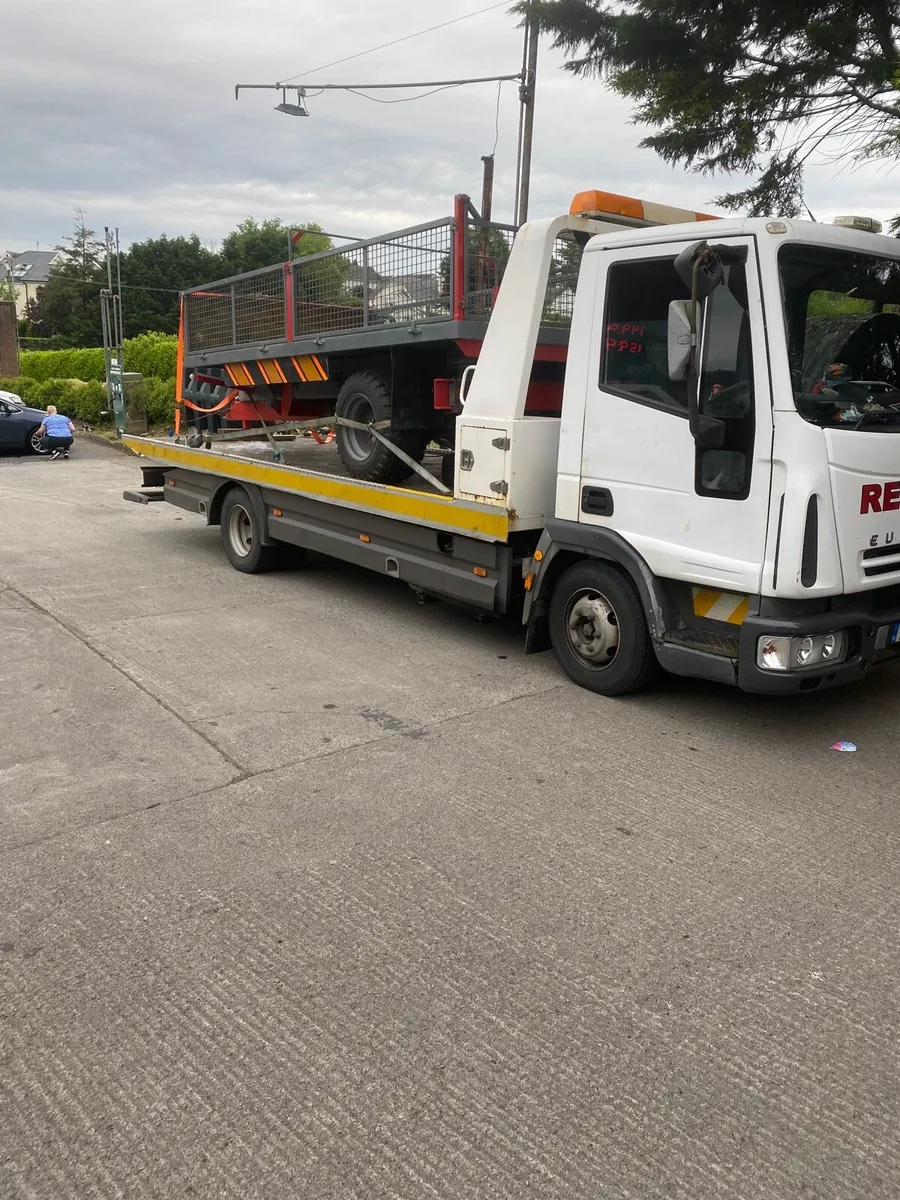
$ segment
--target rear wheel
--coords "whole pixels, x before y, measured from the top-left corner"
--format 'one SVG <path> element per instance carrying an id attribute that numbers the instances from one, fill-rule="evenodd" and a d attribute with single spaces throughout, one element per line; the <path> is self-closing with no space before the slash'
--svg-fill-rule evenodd
<path id="1" fill-rule="evenodd" d="M 634 587 L 624 574 L 613 566 L 598 562 L 581 562 L 569 568 L 557 582 L 551 599 L 549 619 L 551 642 L 560 665 L 574 682 L 601 695 L 616 696 L 639 691 L 651 682 L 658 668 L 641 601 Z"/>
<path id="2" fill-rule="evenodd" d="M 248 495 L 242 488 L 234 488 L 227 494 L 222 507 L 220 525 L 220 535 L 225 553 L 234 568 L 245 573 L 262 573 L 273 569 L 277 562 L 279 546 L 263 545 L 264 532 Z"/>
<path id="3" fill-rule="evenodd" d="M 368 431 L 337 425 L 336 441 L 341 459 L 350 475 L 370 481 L 389 484 L 400 483 L 412 473 L 410 467 Z M 361 371 L 350 376 L 342 386 L 335 407 L 335 415 L 366 425 L 390 420 L 392 413 L 390 391 L 384 379 L 373 372 Z M 385 430 L 380 431 L 415 461 L 422 462 L 429 438 L 427 432 L 420 430 Z"/>

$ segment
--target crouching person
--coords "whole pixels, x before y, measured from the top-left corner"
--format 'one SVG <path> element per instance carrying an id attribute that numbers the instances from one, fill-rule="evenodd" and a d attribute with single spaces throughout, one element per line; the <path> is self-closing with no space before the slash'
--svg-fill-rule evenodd
<path id="1" fill-rule="evenodd" d="M 51 451 L 51 457 L 68 459 L 74 438 L 75 427 L 69 418 L 59 414 L 55 405 L 48 405 L 47 414 L 37 433 L 41 436 L 42 448 L 46 451 Z"/>

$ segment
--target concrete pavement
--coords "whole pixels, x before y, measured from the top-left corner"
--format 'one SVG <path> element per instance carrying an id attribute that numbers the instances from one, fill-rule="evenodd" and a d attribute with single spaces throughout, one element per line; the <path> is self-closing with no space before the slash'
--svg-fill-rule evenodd
<path id="1" fill-rule="evenodd" d="M 132 459 L 81 443 L 70 463 L 0 458 L 0 1149 L 0 1197 L 27 1197 L 580 1198 L 894 1198 L 900 1194 L 897 980 L 900 672 L 881 672 L 854 690 L 777 702 L 674 679 L 653 696 L 603 701 L 568 684 L 549 655 L 522 658 L 520 632 L 437 604 L 420 607 L 400 585 L 324 560 L 271 576 L 243 577 L 227 566 L 215 531 L 165 505 L 126 505 L 120 493 L 139 479 Z M 830 752 L 837 737 L 858 742 L 856 756 Z"/>

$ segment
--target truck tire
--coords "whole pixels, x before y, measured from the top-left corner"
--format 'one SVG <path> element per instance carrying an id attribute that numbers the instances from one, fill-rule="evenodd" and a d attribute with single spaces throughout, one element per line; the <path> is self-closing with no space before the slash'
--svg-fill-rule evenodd
<path id="1" fill-rule="evenodd" d="M 277 565 L 279 546 L 262 544 L 263 531 L 259 527 L 259 521 L 249 497 L 243 488 L 235 487 L 228 492 L 222 504 L 220 520 L 220 535 L 225 554 L 234 568 L 244 573 L 261 573 L 271 570 Z"/>
<path id="2" fill-rule="evenodd" d="M 554 587 L 550 602 L 549 625 L 551 643 L 561 667 L 574 682 L 587 689 L 606 696 L 618 696 L 636 692 L 648 686 L 657 672 L 658 668 L 641 600 L 629 579 L 615 566 L 595 561 L 582 561 L 566 570 Z"/>
<path id="3" fill-rule="evenodd" d="M 369 433 L 338 425 L 336 439 L 340 457 L 350 475 L 364 480 L 386 484 L 400 483 L 412 474 L 410 467 Z M 335 415 L 363 423 L 391 420 L 392 407 L 389 387 L 381 376 L 369 371 L 359 371 L 350 376 L 341 387 L 335 407 Z M 429 438 L 425 430 L 383 430 L 391 441 L 417 462 L 422 461 Z"/>

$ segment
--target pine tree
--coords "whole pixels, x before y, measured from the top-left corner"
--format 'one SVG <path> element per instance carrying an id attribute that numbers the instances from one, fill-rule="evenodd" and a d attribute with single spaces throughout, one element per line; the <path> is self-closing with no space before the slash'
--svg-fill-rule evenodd
<path id="1" fill-rule="evenodd" d="M 803 166 L 816 155 L 840 163 L 900 158 L 900 4 L 893 0 L 523 0 L 515 7 L 521 15 L 531 14 L 542 30 L 553 35 L 555 45 L 574 57 L 566 65 L 577 76 L 603 76 L 618 93 L 635 101 L 635 117 L 655 130 L 641 144 L 657 151 L 667 162 L 683 164 L 705 173 L 748 172 L 757 176 L 750 187 L 718 198 L 725 208 L 745 208 L 753 215 L 796 215 L 803 209 Z"/>
<path id="2" fill-rule="evenodd" d="M 64 239 L 67 245 L 57 246 L 63 260 L 52 267 L 49 279 L 39 293 L 37 319 L 45 325 L 51 333 L 64 339 L 74 346 L 95 346 L 103 344 L 100 311 L 100 291 L 105 279 L 105 248 L 86 225 L 83 211 L 78 208 L 72 235 Z"/>

